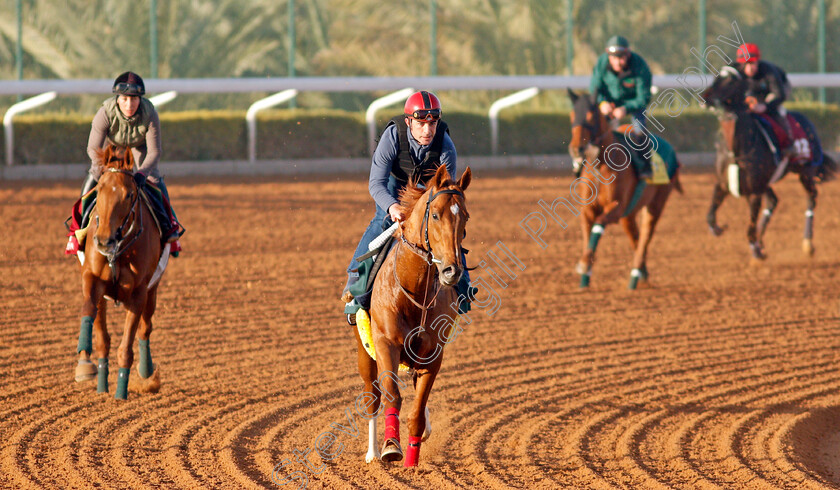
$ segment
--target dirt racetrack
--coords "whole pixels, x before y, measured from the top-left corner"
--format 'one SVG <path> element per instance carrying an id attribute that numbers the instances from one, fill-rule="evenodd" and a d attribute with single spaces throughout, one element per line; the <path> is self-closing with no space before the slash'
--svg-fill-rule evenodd
<path id="1" fill-rule="evenodd" d="M 365 464 L 366 424 L 355 416 L 358 434 L 339 432 L 331 424 L 348 425 L 347 414 L 360 390 L 352 332 L 340 314 L 339 294 L 347 261 L 372 211 L 365 177 L 297 178 L 171 179 L 168 187 L 187 230 L 182 257 L 172 261 L 162 281 L 151 347 L 163 379 L 159 394 L 130 393 L 127 403 L 113 399 L 123 314 L 109 303 L 112 336 L 111 393 L 97 396 L 95 382 L 73 382 L 81 298 L 77 262 L 63 256 L 64 218 L 81 182 L 0 182 L 0 215 L 5 226 L 0 258 L 0 488 L 273 488 L 272 470 L 286 459 L 293 462 L 274 475 L 290 489 L 307 482 L 308 488 L 840 488 L 840 335 L 837 292 L 840 285 L 840 185 L 823 184 L 815 222 L 815 256 L 808 260 L 800 250 L 805 196 L 791 176 L 776 187 L 781 202 L 765 239 L 768 261 L 750 266 L 746 240 L 747 202 L 728 198 L 718 216 L 730 229 L 719 239 L 708 234 L 704 218 L 711 193 L 712 175 L 700 171 L 681 175 L 686 194 L 671 196 L 649 257 L 650 285 L 633 292 L 627 290 L 630 255 L 627 239 L 618 226 L 606 229 L 589 290 L 581 291 L 573 267 L 581 246 L 577 221 L 565 231 L 549 220 L 544 251 L 518 225 L 543 200 L 567 196 L 571 176 L 554 171 L 476 172 L 467 196 L 471 217 L 466 242 L 474 266 L 500 241 L 527 267 L 499 293 L 499 311 L 474 309 L 471 322 L 449 346 L 430 400 L 434 434 L 423 445 L 418 469 L 379 463 Z M 312 468 L 293 461 L 327 431 L 335 433 L 341 453 L 325 464 L 313 449 L 306 457 Z M 404 390 L 406 404 L 413 401 L 413 390 Z"/>

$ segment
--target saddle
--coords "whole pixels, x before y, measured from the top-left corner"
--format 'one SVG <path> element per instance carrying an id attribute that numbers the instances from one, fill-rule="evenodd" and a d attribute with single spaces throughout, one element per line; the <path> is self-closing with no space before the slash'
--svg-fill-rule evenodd
<path id="1" fill-rule="evenodd" d="M 74 204 L 71 210 L 71 215 L 66 219 L 64 224 L 68 231 L 67 236 L 75 235 L 81 245 L 86 237 L 90 219 L 90 215 L 95 206 L 97 193 L 95 188 L 79 198 Z M 142 188 L 141 196 L 144 203 L 152 215 L 159 234 L 163 235 L 160 219 L 164 219 L 159 215 L 161 211 L 166 209 L 164 202 L 165 198 L 160 188 L 149 182 L 147 182 Z"/>
<path id="2" fill-rule="evenodd" d="M 763 130 L 764 135 L 770 144 L 776 156 L 777 160 L 781 161 L 785 154 L 788 154 L 791 164 L 804 165 L 808 164 L 819 165 L 822 159 L 822 153 L 821 146 L 812 125 L 804 116 L 798 113 L 788 112 L 786 117 L 792 133 L 793 139 L 790 138 L 786 131 L 775 118 L 766 113 L 752 114 Z"/>
<path id="3" fill-rule="evenodd" d="M 360 309 L 365 310 L 370 310 L 371 295 L 375 278 L 384 262 L 394 243 L 394 235 L 389 235 L 383 242 L 366 253 L 356 259 L 360 265 L 358 269 L 359 277 L 358 281 L 349 286 L 349 290 L 355 299 L 355 303 L 350 305 L 345 306 L 345 314 L 356 314 Z"/>

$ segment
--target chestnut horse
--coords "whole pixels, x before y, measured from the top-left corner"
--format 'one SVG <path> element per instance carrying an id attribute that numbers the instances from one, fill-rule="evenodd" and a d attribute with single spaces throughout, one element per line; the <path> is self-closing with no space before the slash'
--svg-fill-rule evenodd
<path id="1" fill-rule="evenodd" d="M 401 206 L 405 219 L 393 246 L 374 281 L 370 312 L 372 336 L 376 355 L 376 362 L 367 354 L 357 330 L 358 364 L 368 402 L 365 410 L 369 425 L 368 463 L 379 458 L 385 461 L 399 461 L 404 457 L 400 442 L 399 415 L 402 401 L 400 390 L 401 381 L 397 374 L 400 363 L 412 368 L 416 398 L 408 419 L 408 445 L 403 466 L 409 467 L 418 465 L 420 445 L 431 431 L 426 405 L 433 384 L 442 364 L 443 347 L 451 338 L 457 315 L 456 292 L 455 287 L 464 272 L 461 259 L 461 245 L 468 216 L 464 193 L 471 180 L 471 170 L 467 168 L 457 183 L 452 180 L 442 164 L 424 189 L 411 184 L 401 192 Z M 382 408 L 384 404 L 386 429 L 381 454 L 377 446 L 376 419 Z"/>
<path id="2" fill-rule="evenodd" d="M 579 95 L 569 90 L 569 95 L 574 106 L 571 116 L 571 129 L 572 133 L 569 150 L 575 164 L 584 174 L 584 185 L 575 185 L 574 189 L 582 203 L 581 224 L 583 235 L 583 254 L 576 267 L 576 271 L 581 275 L 580 287 L 588 287 L 598 242 L 607 225 L 620 221 L 630 240 L 634 253 L 629 288 L 636 289 L 639 280 L 646 281 L 648 277 L 646 262 L 648 247 L 672 189 L 682 192 L 676 170 L 666 184 L 641 184 L 631 166 L 631 151 L 624 144 L 624 136 L 613 132 L 608 121 L 598 108 L 593 96 Z M 642 213 L 641 231 L 637 224 L 636 215 Z"/>
<path id="3" fill-rule="evenodd" d="M 747 236 L 753 259 L 762 260 L 766 258 L 763 243 L 763 235 L 779 200 L 770 186 L 789 172 L 797 173 L 807 196 L 807 203 L 802 250 L 808 256 L 813 255 L 813 220 L 818 192 L 816 183 L 833 179 L 836 172 L 836 164 L 828 155 L 822 154 L 819 145 L 814 146 L 820 153 L 813 155 L 812 162 L 805 164 L 795 164 L 779 163 L 760 123 L 749 111 L 746 101 L 747 81 L 735 68 L 726 65 L 712 85 L 701 95 L 712 107 L 719 109 L 720 130 L 718 134 L 716 166 L 717 183 L 714 188 L 712 200 L 707 216 L 707 223 L 712 233 L 717 237 L 725 230 L 717 224 L 716 211 L 730 192 L 737 197 L 746 197 L 749 203 L 750 221 L 747 231 Z M 816 139 L 816 131 L 803 115 L 789 111 L 810 138 Z M 759 219 L 762 203 L 762 197 L 766 198 L 766 205 Z"/>
<path id="4" fill-rule="evenodd" d="M 106 322 L 106 297 L 123 304 L 127 311 L 122 338 L 118 350 L 119 371 L 115 399 L 126 399 L 130 368 L 133 362 L 133 343 L 139 327 L 139 374 L 145 381 L 141 383 L 141 390 L 156 391 L 159 381 L 158 372 L 154 371 L 149 346 L 159 275 L 155 273 L 162 254 L 161 238 L 152 215 L 132 174 L 133 162 L 132 153 L 123 148 L 109 147 L 99 152 L 103 170 L 97 186 L 97 200 L 90 219 L 81 267 L 83 300 L 78 348 L 79 359 L 76 369 L 76 382 L 98 377 L 97 392 L 104 393 L 108 391 L 108 364 L 110 340 Z M 89 358 L 95 344 L 98 366 L 93 365 Z M 94 328 L 97 335 L 92 339 Z M 165 268 L 165 259 L 160 263 Z"/>

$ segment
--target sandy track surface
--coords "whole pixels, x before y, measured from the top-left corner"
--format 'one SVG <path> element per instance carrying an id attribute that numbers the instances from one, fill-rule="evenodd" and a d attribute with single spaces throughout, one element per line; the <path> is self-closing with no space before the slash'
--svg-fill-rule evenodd
<path id="1" fill-rule="evenodd" d="M 96 395 L 94 382 L 73 382 L 81 294 L 77 263 L 63 256 L 63 220 L 80 184 L 0 182 L 0 214 L 6 226 L 0 259 L 0 479 L 2 488 L 273 488 L 272 469 L 314 447 L 318 435 L 331 430 L 342 453 L 325 464 L 313 449 L 306 457 L 312 469 L 294 461 L 274 476 L 301 478 L 286 485 L 293 488 L 307 479 L 309 488 L 840 488 L 840 349 L 837 290 L 840 285 L 840 193 L 836 184 L 823 185 L 816 218 L 815 256 L 808 260 L 800 250 L 805 195 L 793 177 L 776 186 L 781 202 L 765 240 L 769 260 L 750 266 L 746 241 L 747 202 L 729 198 L 719 214 L 730 230 L 718 239 L 709 234 L 703 221 L 711 194 L 712 176 L 702 173 L 682 175 L 686 194 L 671 197 L 649 256 L 650 284 L 634 292 L 627 291 L 630 255 L 628 241 L 618 226 L 606 229 L 589 290 L 581 291 L 573 267 L 581 246 L 576 219 L 565 231 L 550 220 L 543 250 L 518 225 L 538 203 L 567 195 L 571 178 L 551 172 L 477 173 L 467 195 L 471 218 L 466 243 L 474 266 L 501 241 L 526 267 L 498 293 L 502 303 L 494 315 L 476 308 L 463 332 L 450 344 L 430 401 L 434 431 L 415 470 L 381 463 L 364 464 L 367 426 L 356 416 L 356 434 L 346 416 L 361 388 L 352 333 L 341 317 L 338 298 L 347 261 L 372 211 L 364 177 L 308 180 L 276 177 L 222 180 L 170 180 L 170 191 L 187 231 L 184 255 L 172 262 L 162 281 L 151 346 L 163 383 L 159 394 L 130 394 L 127 403 L 113 400 L 123 311 L 109 304 L 112 338 L 111 394 Z"/>

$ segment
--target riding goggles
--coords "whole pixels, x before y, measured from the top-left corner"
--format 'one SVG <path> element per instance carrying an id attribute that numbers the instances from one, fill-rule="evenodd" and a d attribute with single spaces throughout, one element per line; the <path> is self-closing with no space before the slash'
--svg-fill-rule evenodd
<path id="1" fill-rule="evenodd" d="M 113 93 L 117 94 L 128 95 L 143 95 L 145 92 L 144 88 L 140 85 L 123 82 L 116 84 L 113 88 Z"/>
<path id="2" fill-rule="evenodd" d="M 618 56 L 625 56 L 629 54 L 629 49 L 624 47 L 618 46 L 609 46 L 611 47 L 607 48 L 607 52 L 609 55 Z"/>
<path id="3" fill-rule="evenodd" d="M 427 110 L 416 110 L 409 116 L 417 120 L 432 121 L 436 121 L 440 119 L 441 115 L 441 109 L 429 109 Z"/>

